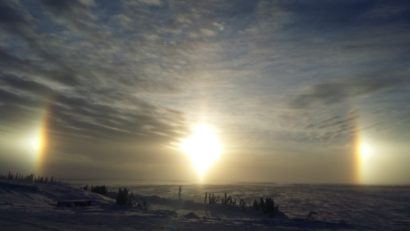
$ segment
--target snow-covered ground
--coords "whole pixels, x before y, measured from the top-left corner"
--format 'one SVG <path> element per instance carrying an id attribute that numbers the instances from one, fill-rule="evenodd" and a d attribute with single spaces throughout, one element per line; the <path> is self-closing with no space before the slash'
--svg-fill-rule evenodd
<path id="1" fill-rule="evenodd" d="M 406 228 L 410 231 L 410 186 L 364 186 L 342 185 L 319 185 L 297 184 L 293 185 L 285 184 L 251 184 L 237 185 L 204 185 L 206 186 L 195 185 L 183 186 L 182 193 L 183 198 L 191 200 L 199 201 L 203 200 L 204 192 L 214 192 L 219 195 L 221 195 L 226 192 L 234 197 L 244 199 L 250 204 L 255 198 L 264 197 L 273 197 L 279 205 L 281 210 L 291 218 L 306 218 L 307 214 L 312 211 L 316 213 L 315 217 L 323 221 L 336 222 L 343 220 L 347 223 L 352 225 L 358 229 L 362 229 L 366 228 L 384 230 L 401 229 Z M 170 185 L 147 186 L 141 185 L 132 187 L 135 192 L 146 195 L 155 195 L 172 198 L 176 198 L 178 190 L 178 186 Z"/>
<path id="2" fill-rule="evenodd" d="M 204 186 L 182 185 L 182 200 L 177 200 L 178 186 L 173 185 L 135 186 L 131 188 L 133 192 L 140 195 L 135 197 L 135 203 L 147 202 L 148 210 L 137 207 L 122 207 L 115 204 L 115 200 L 101 195 L 82 190 L 78 187 L 59 183 L 48 184 L 28 183 L 0 180 L 0 230 L 161 230 L 297 230 L 301 229 L 320 230 L 338 229 L 343 230 L 361 230 L 365 229 L 374 230 L 403 230 L 410 227 L 410 187 L 364 187 L 342 186 L 294 185 L 272 185 L 266 184 L 244 185 L 228 185 Z M 225 192 L 237 199 L 242 198 L 249 204 L 256 198 L 269 196 L 273 196 L 286 216 L 269 217 L 251 208 L 242 209 L 237 207 L 207 206 L 203 205 L 203 196 L 205 192 L 212 192 L 222 197 Z M 58 201 L 62 202 L 83 201 L 91 201 L 90 206 L 57 206 Z M 305 219 L 310 211 L 314 214 L 309 219 Z"/>

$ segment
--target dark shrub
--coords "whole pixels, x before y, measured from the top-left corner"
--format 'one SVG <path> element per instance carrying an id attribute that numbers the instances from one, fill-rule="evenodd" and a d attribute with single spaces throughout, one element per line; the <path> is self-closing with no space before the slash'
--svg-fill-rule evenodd
<path id="1" fill-rule="evenodd" d="M 129 195 L 128 189 L 126 188 L 119 188 L 118 195 L 117 193 L 116 203 L 123 206 L 125 205 L 129 206 L 131 205 L 131 201 Z"/>
<path id="2" fill-rule="evenodd" d="M 106 186 L 104 185 L 100 185 L 102 186 L 92 186 L 91 188 L 91 192 L 97 193 L 103 195 L 107 195 L 108 191 Z"/>

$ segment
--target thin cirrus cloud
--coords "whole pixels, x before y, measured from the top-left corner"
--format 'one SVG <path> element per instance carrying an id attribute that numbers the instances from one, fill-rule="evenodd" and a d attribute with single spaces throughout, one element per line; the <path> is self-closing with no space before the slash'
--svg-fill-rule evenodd
<path id="1" fill-rule="evenodd" d="M 36 120 L 41 110 L 48 110 L 50 134 L 57 139 L 101 139 L 116 143 L 128 138 L 137 144 L 135 150 L 130 152 L 138 152 L 138 143 L 148 146 L 164 146 L 184 133 L 183 114 L 171 108 L 156 106 L 137 97 L 130 96 L 136 91 L 173 91 L 173 87 L 158 81 L 141 78 L 136 63 L 118 63 L 117 55 L 119 60 L 131 55 L 127 48 L 117 45 L 118 41 L 108 40 L 109 33 L 97 23 L 86 21 L 96 17 L 86 8 L 92 6 L 77 2 L 44 2 L 40 6 L 31 2 L 1 2 L 1 27 L 5 34 L 0 53 L 2 70 L 1 75 L 2 126 L 5 132 L 10 131 L 6 127 L 17 128 L 24 133 L 24 126 L 17 126 L 23 121 Z M 61 142 L 54 142 L 60 144 L 52 151 L 64 154 L 80 152 L 92 159 L 101 159 L 103 155 L 112 156 L 111 160 L 122 158 L 107 152 L 89 153 L 79 141 L 71 142 L 67 145 Z M 79 44 L 75 43 L 75 39 L 80 39 Z M 110 144 L 100 144 L 105 147 Z"/>
<path id="2" fill-rule="evenodd" d="M 0 2 L 0 100 L 2 127 L 5 131 L 19 126 L 21 121 L 30 121 L 47 106 L 51 114 L 49 131 L 59 140 L 60 147 L 53 150 L 63 156 L 72 153 L 94 159 L 111 156 L 120 162 L 124 156 L 160 161 L 147 146 L 153 147 L 166 146 L 182 137 L 193 120 L 204 116 L 217 125 L 229 142 L 227 146 L 243 152 L 256 153 L 260 150 L 272 150 L 276 153 L 287 152 L 298 143 L 301 147 L 325 143 L 330 145 L 351 142 L 355 121 L 382 108 L 400 108 L 409 96 L 405 90 L 409 87 L 408 74 L 409 8 L 405 1 L 271 1 L 164 1 L 160 0 L 128 1 L 4 1 Z M 77 139 L 110 140 L 101 147 L 117 142 L 135 143 L 135 152 L 130 148 L 115 156 L 103 151 L 90 150 L 81 155 L 84 145 Z M 380 113 L 379 118 L 374 120 L 378 125 L 390 120 L 392 115 Z M 402 118 L 409 110 L 405 109 L 392 116 Z"/>

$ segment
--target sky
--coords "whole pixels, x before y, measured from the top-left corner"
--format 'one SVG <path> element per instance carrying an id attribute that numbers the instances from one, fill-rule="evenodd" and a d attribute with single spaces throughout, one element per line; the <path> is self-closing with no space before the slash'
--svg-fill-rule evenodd
<path id="1" fill-rule="evenodd" d="M 206 171 L 206 183 L 239 182 L 385 184 L 410 184 L 410 176 L 410 5 L 407 0 L 383 1 L 371 0 L 316 0 L 312 1 L 218 0 L 195 1 L 183 0 L 96 1 L 90 0 L 32 1 L 0 0 L 0 169 L 3 174 L 9 171 L 52 176 L 69 179 L 132 180 L 147 182 L 195 182 L 197 178 L 193 165 L 178 145 L 196 124 L 207 124 L 214 129 L 223 147 L 221 157 Z"/>

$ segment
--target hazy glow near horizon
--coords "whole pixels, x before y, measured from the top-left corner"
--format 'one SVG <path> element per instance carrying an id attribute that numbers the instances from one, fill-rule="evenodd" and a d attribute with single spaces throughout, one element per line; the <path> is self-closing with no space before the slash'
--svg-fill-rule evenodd
<path id="1" fill-rule="evenodd" d="M 41 171 L 41 164 L 43 156 L 43 153 L 46 147 L 47 142 L 47 138 L 45 134 L 45 129 L 43 125 L 41 125 L 39 129 L 30 137 L 27 138 L 26 143 L 27 148 L 32 158 L 34 165 L 35 170 L 38 175 Z"/>
<path id="2" fill-rule="evenodd" d="M 374 151 L 372 147 L 370 146 L 368 142 L 364 141 L 361 141 L 360 146 L 359 152 L 360 174 L 361 183 L 371 183 L 372 181 L 371 176 L 372 178 L 371 170 L 372 164 L 372 155 L 374 155 Z"/>
<path id="3" fill-rule="evenodd" d="M 193 166 L 201 178 L 203 177 L 208 169 L 213 164 L 219 159 L 222 152 L 222 145 L 214 129 L 210 126 L 206 124 L 199 124 L 194 126 L 190 135 L 184 139 L 182 141 L 180 145 L 181 150 L 190 158 Z"/>
<path id="4" fill-rule="evenodd" d="M 32 152 L 33 152 L 36 156 L 39 151 L 40 151 L 42 147 L 42 142 L 43 144 L 41 137 L 39 136 L 33 136 L 35 137 L 31 137 L 29 141 L 30 148 Z"/>
<path id="5" fill-rule="evenodd" d="M 360 150 L 360 152 L 362 160 L 364 160 L 368 159 L 372 152 L 372 151 L 371 147 L 366 143 L 364 141 L 361 145 Z"/>

